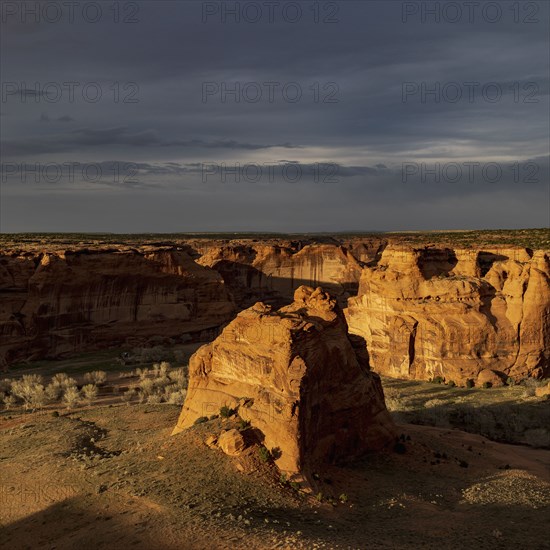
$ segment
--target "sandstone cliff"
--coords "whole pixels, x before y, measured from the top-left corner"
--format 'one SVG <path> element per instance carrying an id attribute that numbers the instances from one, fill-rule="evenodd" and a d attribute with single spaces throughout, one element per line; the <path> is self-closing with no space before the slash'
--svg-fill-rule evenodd
<path id="1" fill-rule="evenodd" d="M 358 296 L 349 300 L 346 314 L 351 332 L 362 336 L 366 341 L 373 369 L 389 376 L 424 379 L 440 376 L 461 385 L 469 378 L 475 381 L 483 369 L 495 370 L 501 377 L 550 376 L 550 268 L 548 252 L 513 248 L 481 251 L 389 246 L 384 251 L 378 265 L 363 269 Z"/>
<path id="2" fill-rule="evenodd" d="M 201 264 L 213 268 L 222 275 L 236 302 L 241 308 L 248 307 L 259 300 L 281 306 L 291 301 L 295 290 L 301 285 L 314 286 L 320 285 L 338 299 L 341 306 L 345 305 L 347 299 L 357 293 L 362 266 L 353 254 L 346 248 L 338 244 L 312 244 L 288 241 L 274 244 L 268 243 L 233 243 L 206 247 L 197 261 Z M 354 247 L 361 257 L 369 257 L 369 249 L 361 244 Z"/>
<path id="3" fill-rule="evenodd" d="M 291 473 L 303 472 L 316 463 L 357 457 L 369 450 L 380 449 L 394 439 L 393 425 L 385 406 L 382 389 L 378 376 L 370 371 L 363 344 L 355 345 L 348 335 L 345 319 L 335 300 L 321 290 L 303 286 L 297 290 L 292 304 L 277 311 L 261 302 L 242 312 L 229 324 L 215 341 L 200 348 L 190 360 L 190 378 L 187 397 L 174 433 L 189 427 L 200 417 L 218 413 L 222 406 L 238 407 L 240 416 L 261 432 L 266 447 L 280 449 L 277 463 L 281 470 Z"/>
<path id="4" fill-rule="evenodd" d="M 187 331 L 216 326 L 229 320 L 234 315 L 234 306 L 227 294 L 223 280 L 217 272 L 199 265 L 183 250 L 150 248 L 138 251 L 134 249 L 122 250 L 112 249 L 84 250 L 37 254 L 6 253 L 0 256 L 0 357 L 10 362 L 19 359 L 38 358 L 112 345 L 123 344 L 128 337 L 145 338 L 153 335 L 178 336 Z"/>

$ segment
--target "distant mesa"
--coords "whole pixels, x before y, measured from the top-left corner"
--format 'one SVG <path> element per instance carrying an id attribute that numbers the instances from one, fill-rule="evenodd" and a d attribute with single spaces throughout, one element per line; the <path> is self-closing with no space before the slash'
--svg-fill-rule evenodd
<path id="1" fill-rule="evenodd" d="M 277 465 L 284 473 L 308 475 L 316 465 L 359 458 L 367 452 L 381 449 L 393 443 L 395 438 L 394 425 L 385 406 L 382 388 L 378 375 L 370 371 L 364 342 L 348 335 L 347 325 L 342 311 L 334 298 L 320 288 L 301 286 L 295 291 L 293 303 L 278 310 L 260 302 L 237 315 L 216 340 L 200 348 L 190 359 L 190 378 L 187 397 L 173 434 L 191 427 L 197 420 L 218 413 L 222 407 L 237 409 L 239 416 L 259 433 L 264 447 L 278 450 L 274 455 Z M 236 443 L 233 433 L 227 437 L 234 447 Z"/>

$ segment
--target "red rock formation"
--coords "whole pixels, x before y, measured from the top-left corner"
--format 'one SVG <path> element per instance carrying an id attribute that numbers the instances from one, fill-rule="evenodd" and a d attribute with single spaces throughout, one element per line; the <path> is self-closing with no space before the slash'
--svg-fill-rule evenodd
<path id="1" fill-rule="evenodd" d="M 290 302 L 295 291 L 300 285 L 314 286 L 321 285 L 344 305 L 348 297 L 356 294 L 361 273 L 361 265 L 351 252 L 342 246 L 334 244 L 306 244 L 289 242 L 275 244 L 261 243 L 229 244 L 207 247 L 198 261 L 200 264 L 211 267 L 219 272 L 232 292 L 236 302 L 242 307 L 248 307 L 259 300 L 278 305 Z M 357 250 L 365 254 L 367 249 L 358 245 Z"/>
<path id="2" fill-rule="evenodd" d="M 378 376 L 370 372 L 362 342 L 358 349 L 348 335 L 345 319 L 335 300 L 321 290 L 303 286 L 297 290 L 292 304 L 277 311 L 261 302 L 242 312 L 229 324 L 215 341 L 200 348 L 190 360 L 190 380 L 186 399 L 174 433 L 190 427 L 199 417 L 217 414 L 222 406 L 238 407 L 240 416 L 263 434 L 265 447 L 280 449 L 277 463 L 281 470 L 291 473 L 304 472 L 318 462 L 354 459 L 369 450 L 381 448 L 394 439 L 393 424 L 385 407 L 382 389 Z"/>
<path id="3" fill-rule="evenodd" d="M 531 255 L 526 249 L 505 249 L 481 251 L 426 248 L 420 249 L 391 246 L 385 249 L 378 265 L 363 270 L 358 297 L 350 299 L 346 314 L 351 332 L 365 338 L 373 369 L 388 376 L 424 379 L 440 376 L 462 385 L 468 379 L 476 380 L 479 373 L 485 369 L 497 370 L 503 377 L 550 376 L 550 269 L 548 253 L 540 250 Z"/>
<path id="4" fill-rule="evenodd" d="M 51 254 L 5 254 L 0 257 L 0 356 L 12 360 L 48 356 L 123 343 L 128 337 L 147 338 L 154 335 L 178 336 L 187 331 L 217 326 L 230 319 L 234 313 L 234 307 L 227 295 L 223 281 L 217 273 L 194 262 L 187 253 L 179 250 L 162 249 L 121 251 L 105 250 L 61 252 Z"/>

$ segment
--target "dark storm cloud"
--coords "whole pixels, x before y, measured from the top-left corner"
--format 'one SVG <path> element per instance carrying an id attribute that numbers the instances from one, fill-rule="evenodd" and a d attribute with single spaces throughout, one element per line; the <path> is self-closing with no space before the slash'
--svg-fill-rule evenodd
<path id="1" fill-rule="evenodd" d="M 410 3 L 397 1 L 338 2 L 337 23 L 314 23 L 313 2 L 302 0 L 303 16 L 295 23 L 285 22 L 278 7 L 271 24 L 265 16 L 256 25 L 222 18 L 223 3 L 209 3 L 212 12 L 203 24 L 205 2 L 140 2 L 135 23 L 116 23 L 107 7 L 98 23 L 88 23 L 77 8 L 72 21 L 66 12 L 59 23 L 21 21 L 18 14 L 2 19 L 2 82 L 12 84 L 2 103 L 2 162 L 97 162 L 108 171 L 109 159 L 122 158 L 138 166 L 140 186 L 131 179 L 117 185 L 101 181 L 97 185 L 63 186 L 58 207 L 79 202 L 79 193 L 97 193 L 97 204 L 114 192 L 132 192 L 133 213 L 152 207 L 148 230 L 165 230 L 172 201 L 181 201 L 180 215 L 200 229 L 265 228 L 284 230 L 289 223 L 307 230 L 324 229 L 329 215 L 335 228 L 353 224 L 356 229 L 415 225 L 415 215 L 423 227 L 478 226 L 543 225 L 549 224 L 546 160 L 548 142 L 548 2 L 534 2 L 536 23 L 523 23 L 527 11 L 513 12 L 513 3 L 501 1 L 501 18 L 492 23 L 482 16 L 482 1 L 472 22 L 465 16 L 457 23 L 422 21 L 422 8 L 435 2 Z M 267 170 L 280 168 L 280 162 L 299 163 L 306 174 L 297 188 L 284 182 L 259 187 L 200 185 L 205 164 L 235 166 L 257 163 Z M 464 181 L 434 185 L 401 181 L 404 163 L 446 164 L 453 162 L 500 162 L 507 173 L 493 186 L 479 178 L 467 186 Z M 12 223 L 29 224 L 44 202 L 43 193 L 8 187 L 3 196 L 1 228 L 8 231 Z M 320 164 L 337 165 L 339 184 L 316 187 L 310 180 Z M 509 163 L 524 167 L 535 159 L 540 165 L 538 183 L 525 182 L 524 174 L 514 176 Z M 99 224 L 92 201 L 84 201 L 90 211 L 64 223 L 68 229 L 80 229 L 70 223 Z M 66 82 L 74 83 L 74 97 L 47 92 L 43 85 L 54 82 L 61 90 Z M 114 218 L 112 230 L 139 230 L 139 220 Z M 309 208 L 298 210 L 291 200 L 300 201 L 307 190 Z M 491 197 L 491 208 L 478 208 L 475 197 Z M 102 91 L 97 103 L 83 92 L 87 87 Z M 297 101 L 290 92 L 292 82 L 302 93 Z M 61 216 L 41 220 L 44 230 Z M 455 101 L 456 88 L 462 97 Z"/>
<path id="2" fill-rule="evenodd" d="M 102 129 L 83 128 L 62 134 L 47 134 L 37 138 L 30 138 L 11 141 L 7 139 L 3 144 L 3 149 L 6 156 L 41 155 L 48 153 L 58 153 L 81 150 L 86 147 L 124 146 L 141 147 L 166 147 L 183 148 L 190 147 L 212 149 L 231 149 L 258 150 L 274 148 L 280 148 L 295 149 L 300 147 L 289 143 L 275 144 L 261 144 L 241 143 L 234 140 L 219 140 L 207 141 L 194 139 L 188 140 L 177 139 L 173 140 L 162 140 L 157 131 L 150 129 L 134 132 L 125 127 Z M 70 117 L 58 117 L 57 121 L 66 122 L 74 119 Z M 42 113 L 40 121 L 49 122 L 50 118 Z"/>

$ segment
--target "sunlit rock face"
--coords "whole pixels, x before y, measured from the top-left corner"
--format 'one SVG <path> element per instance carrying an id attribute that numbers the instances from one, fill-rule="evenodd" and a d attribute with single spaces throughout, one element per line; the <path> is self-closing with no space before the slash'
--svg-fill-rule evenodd
<path id="1" fill-rule="evenodd" d="M 6 360 L 38 358 L 124 343 L 128 338 L 145 339 L 153 335 L 178 336 L 184 332 L 219 325 L 233 317 L 235 308 L 227 293 L 223 280 L 219 274 L 198 264 L 183 250 L 106 250 L 85 250 L 37 254 L 5 254 L 0 257 L 0 354 Z"/>
<path id="2" fill-rule="evenodd" d="M 215 341 L 200 348 L 190 360 L 190 380 L 186 399 L 174 433 L 192 426 L 198 418 L 218 413 L 222 406 L 238 408 L 238 414 L 260 433 L 266 448 L 277 449 L 277 463 L 281 470 L 291 473 L 306 473 L 316 464 L 356 458 L 371 450 L 381 449 L 394 440 L 394 426 L 386 409 L 379 377 L 370 371 L 363 341 L 348 335 L 346 321 L 335 299 L 321 289 L 302 286 L 296 290 L 293 303 L 277 310 L 260 302 L 242 312 L 229 324 Z"/>
<path id="3" fill-rule="evenodd" d="M 341 305 L 345 305 L 347 298 L 356 294 L 362 270 L 361 263 L 346 247 L 332 244 L 303 244 L 294 242 L 276 244 L 236 244 L 213 246 L 207 249 L 197 261 L 201 264 L 213 268 L 221 274 L 239 306 L 248 307 L 259 300 L 279 305 L 290 302 L 296 289 L 303 285 L 315 287 L 319 285 L 336 297 Z M 366 257 L 369 250 L 363 246 L 356 245 L 359 254 Z"/>
<path id="4" fill-rule="evenodd" d="M 351 332 L 365 338 L 372 368 L 377 372 L 396 377 L 427 379 L 439 376 L 463 385 L 469 378 L 475 381 L 482 370 L 489 369 L 517 379 L 528 376 L 550 376 L 550 273 L 548 252 L 540 250 L 533 252 L 525 249 L 463 250 L 390 246 L 383 251 L 379 264 L 363 269 L 358 295 L 349 300 L 346 314 Z"/>

